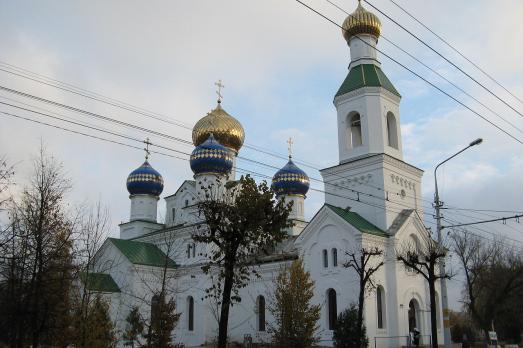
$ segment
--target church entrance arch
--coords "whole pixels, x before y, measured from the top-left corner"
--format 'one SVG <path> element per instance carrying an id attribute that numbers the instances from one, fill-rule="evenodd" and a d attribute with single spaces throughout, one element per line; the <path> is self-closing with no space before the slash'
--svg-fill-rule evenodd
<path id="1" fill-rule="evenodd" d="M 412 299 L 409 303 L 408 316 L 409 332 L 412 332 L 416 327 L 419 331 L 420 329 L 419 325 L 421 324 L 420 319 L 422 319 L 418 317 L 419 309 L 419 304 L 417 300 L 416 299 Z"/>

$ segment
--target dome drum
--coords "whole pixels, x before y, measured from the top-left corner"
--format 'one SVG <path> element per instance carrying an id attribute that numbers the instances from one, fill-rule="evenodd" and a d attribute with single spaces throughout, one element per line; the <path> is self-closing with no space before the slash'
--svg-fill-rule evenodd
<path id="1" fill-rule="evenodd" d="M 128 192 L 132 195 L 136 195 L 141 194 L 158 196 L 162 193 L 164 186 L 163 179 L 159 172 L 158 172 L 146 161 L 138 168 L 129 174 L 126 184 Z"/>

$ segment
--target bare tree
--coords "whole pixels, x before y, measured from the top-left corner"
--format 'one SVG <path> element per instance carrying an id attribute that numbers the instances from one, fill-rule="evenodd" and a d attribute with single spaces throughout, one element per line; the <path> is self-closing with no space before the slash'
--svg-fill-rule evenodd
<path id="1" fill-rule="evenodd" d="M 503 316 L 504 312 L 510 311 L 511 303 L 517 303 L 523 295 L 523 260 L 520 250 L 513 246 L 508 246 L 501 240 L 496 240 L 490 243 L 470 232 L 465 230 L 455 230 L 452 235 L 453 249 L 459 260 L 461 268 L 465 277 L 464 302 L 467 309 L 475 322 L 486 334 L 494 325 L 494 321 Z"/>
<path id="2" fill-rule="evenodd" d="M 95 263 L 95 256 L 107 235 L 109 226 L 109 214 L 107 209 L 102 207 L 100 201 L 93 207 L 81 206 L 78 210 L 79 221 L 74 240 L 75 271 L 74 278 L 79 287 L 77 292 L 71 295 L 76 298 L 73 307 L 72 305 L 75 318 L 72 333 L 74 344 L 78 347 L 87 347 L 92 340 L 91 337 L 95 331 L 92 325 L 98 326 L 97 321 L 89 320 L 93 312 L 92 308 L 94 304 L 104 300 L 100 299 L 99 289 L 95 289 L 98 280 L 97 273 L 104 273 L 109 271 L 115 265 Z"/>
<path id="3" fill-rule="evenodd" d="M 428 231 L 424 229 L 423 233 L 418 234 L 419 239 L 419 243 L 413 240 L 407 241 L 400 245 L 396 251 L 397 259 L 404 264 L 407 269 L 411 270 L 420 275 L 426 280 L 429 288 L 432 347 L 438 348 L 437 329 L 437 318 L 436 285 L 437 281 L 444 278 L 448 279 L 452 278 L 450 273 L 441 274 L 439 264 L 444 261 L 448 251 L 446 247 L 432 239 Z"/>
<path id="4" fill-rule="evenodd" d="M 353 269 L 357 273 L 359 281 L 358 311 L 357 324 L 357 334 L 356 341 L 357 347 L 361 347 L 366 338 L 363 335 L 363 313 L 366 291 L 374 289 L 375 287 L 373 276 L 384 264 L 383 254 L 383 250 L 378 247 L 363 247 L 357 251 L 347 252 L 348 260 L 344 263 L 344 267 Z"/>

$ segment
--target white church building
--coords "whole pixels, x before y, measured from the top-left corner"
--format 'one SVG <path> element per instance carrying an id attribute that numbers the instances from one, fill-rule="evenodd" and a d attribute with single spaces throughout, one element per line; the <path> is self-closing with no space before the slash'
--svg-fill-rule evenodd
<path id="1" fill-rule="evenodd" d="M 325 185 L 325 203 L 309 222 L 305 220 L 304 203 L 309 185 L 309 177 L 290 160 L 274 177 L 272 184 L 279 198 L 294 202 L 290 217 L 294 222 L 287 239 L 257 265 L 261 275 L 240 291 L 241 302 L 231 308 L 229 323 L 230 341 L 243 342 L 249 335 L 253 342 L 269 342 L 271 338 L 266 329 L 272 320 L 268 308 L 273 280 L 284 265 L 300 257 L 315 283 L 315 293 L 312 303 L 322 305 L 318 332 L 321 346 L 332 346 L 332 331 L 337 315 L 358 299 L 358 279 L 355 270 L 343 267 L 346 257 L 345 252 L 357 250 L 364 246 L 378 246 L 385 251 L 385 264 L 375 275 L 376 288 L 367 294 L 364 315 L 370 346 L 383 347 L 405 346 L 408 334 L 415 327 L 419 328 L 425 345 L 429 342 L 430 328 L 429 293 L 427 285 L 422 277 L 406 270 L 395 258 L 396 247 L 406 241 L 416 242 L 426 230 L 422 221 L 421 182 L 423 171 L 403 161 L 402 139 L 400 129 L 400 95 L 382 69 L 375 50 L 382 27 L 379 19 L 360 5 L 345 21 L 343 35 L 350 48 L 351 61 L 348 74 L 334 97 L 338 134 L 339 164 L 320 171 Z M 200 270 L 205 263 L 205 245 L 196 244 L 190 236 L 204 223 L 198 213 L 198 203 L 203 197 L 202 187 L 211 183 L 224 184 L 238 179 L 235 169 L 235 160 L 244 142 L 245 132 L 240 122 L 225 111 L 219 99 L 217 107 L 197 122 L 193 130 L 194 150 L 189 161 L 195 177 L 183 182 L 176 192 L 164 197 L 166 206 L 165 223 L 157 222 L 157 207 L 163 188 L 163 178 L 147 161 L 129 175 L 127 182 L 131 206 L 129 222 L 120 224 L 120 238 L 108 238 L 97 252 L 91 276 L 96 279 L 90 286 L 111 300 L 111 316 L 122 333 L 125 329 L 127 316 L 132 306 L 139 306 L 142 317 L 149 318 L 154 294 L 160 289 L 163 271 L 166 267 L 167 286 L 181 316 L 173 334 L 175 342 L 181 342 L 187 347 L 197 347 L 214 341 L 217 336 L 216 304 L 205 296 L 205 289 L 209 288 L 212 280 Z M 438 333 L 442 336 L 441 306 L 438 297 Z"/>

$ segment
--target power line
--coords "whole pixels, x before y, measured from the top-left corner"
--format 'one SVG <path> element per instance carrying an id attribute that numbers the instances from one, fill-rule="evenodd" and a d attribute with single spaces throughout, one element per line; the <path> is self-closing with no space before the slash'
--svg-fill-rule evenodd
<path id="1" fill-rule="evenodd" d="M 104 96 L 98 93 L 89 91 L 65 82 L 61 81 L 36 73 L 24 68 L 18 67 L 8 63 L 0 61 L 0 65 L 4 65 L 12 69 L 16 69 L 20 71 L 52 81 L 56 81 L 58 83 L 66 86 L 70 86 L 75 89 L 83 91 L 86 93 L 98 96 L 126 105 L 128 105 L 135 109 L 141 110 L 158 116 L 159 114 L 129 104 L 109 97 Z M 107 103 L 106 101 L 98 98 L 93 98 L 82 93 L 78 93 L 73 90 L 65 88 L 61 88 L 49 83 L 43 82 L 39 80 L 16 73 L 15 75 L 20 77 L 27 78 L 33 81 L 43 83 L 49 86 L 55 87 L 82 96 L 105 103 Z M 287 156 L 276 154 L 269 151 L 253 145 L 244 144 L 244 147 L 281 159 L 287 160 Z M 177 122 L 173 122 L 168 119 L 162 118 L 156 118 L 138 111 L 139 114 L 156 119 L 161 121 L 188 129 L 192 129 L 190 127 L 181 125 L 182 121 L 174 120 Z M 318 171 L 320 170 L 317 166 L 295 158 L 295 162 Z M 381 188 L 366 183 L 362 184 L 380 191 L 385 191 L 388 197 L 389 191 L 386 191 Z M 120 105 L 112 103 L 108 103 L 110 105 L 122 108 L 129 111 L 136 112 L 135 110 L 123 107 Z M 331 4 L 350 16 L 350 14 L 346 11 L 331 1 L 326 0 Z M 432 203 L 432 201 L 426 200 L 421 197 L 419 197 L 421 201 Z M 333 175 L 343 179 L 348 179 L 346 177 L 334 174 Z M 393 42 L 387 39 L 382 34 L 382 38 L 395 45 Z M 417 199 L 419 198 L 408 194 L 407 197 Z M 391 192 L 394 194 L 400 196 L 399 192 Z M 437 74 L 440 74 L 429 67 L 427 67 Z M 0 69 L 2 71 L 13 73 L 4 69 Z M 17 102 L 25 105 L 29 105 L 18 101 Z M 425 207 L 425 209 L 433 209 L 430 207 Z M 412 58 L 417 59 L 413 55 Z M 405 52 L 410 55 L 408 52 L 404 51 Z M 9 100 L 13 99 L 5 98 Z M 398 46 L 399 49 L 403 50 Z"/>
<path id="2" fill-rule="evenodd" d="M 111 122 L 131 128 L 150 133 L 155 135 L 186 144 L 192 143 L 192 142 L 142 127 L 129 123 L 121 121 L 105 116 L 67 105 L 59 103 L 43 98 L 42 98 L 26 93 L 1 86 L 0 89 L 37 100 L 75 112 L 107 121 Z M 310 177 L 311 180 L 333 186 L 333 187 L 347 190 L 357 195 L 359 200 L 360 195 L 386 201 L 386 199 L 369 193 L 363 192 L 346 187 L 324 181 L 314 177 Z M 281 168 L 241 156 L 238 156 L 239 159 L 270 168 L 278 171 Z M 4 102 L 0 102 L 1 104 L 42 115 L 42 113 L 32 110 Z M 410 209 L 412 207 L 398 202 L 392 202 L 395 204 L 403 206 Z"/>
<path id="3" fill-rule="evenodd" d="M 387 201 L 396 205 L 411 209 L 411 206 L 397 201 L 393 201 L 389 199 L 387 190 L 387 197 L 385 198 L 368 193 L 349 188 L 342 185 L 325 182 L 323 180 L 311 177 L 311 180 L 330 185 L 338 189 L 341 189 L 349 191 L 357 195 L 357 198 L 352 200 L 360 201 L 360 195 L 384 201 Z M 2 102 L 0 103 L 5 105 L 41 115 L 61 120 L 62 121 L 69 122 L 69 121 L 46 114 L 11 104 Z M 239 159 L 252 163 L 273 169 L 278 170 L 281 168 L 274 166 L 258 161 L 247 158 L 242 156 L 238 156 Z M 146 128 L 138 127 L 141 132 L 150 132 L 150 133 L 171 139 L 171 137 L 163 133 L 152 131 Z M 71 109 L 76 112 L 78 111 L 89 116 L 93 116 L 90 112 L 73 107 L 68 106 L 68 109 Z M 96 115 L 104 121 L 114 121 L 114 119 L 106 116 Z M 187 155 L 191 155 L 188 153 L 164 147 L 166 149 Z M 94 129 L 98 131 L 106 131 L 99 128 L 91 126 L 90 129 Z M 125 123 L 126 126 L 133 128 L 137 127 L 133 124 Z M 383 189 L 370 185 L 366 185 L 379 190 L 384 191 Z M 113 132 L 107 131 L 108 134 L 117 135 Z M 79 125 L 78 121 L 72 122 L 71 123 Z M 345 177 L 334 174 L 334 175 L 344 179 Z M 430 210 L 432 207 L 422 207 Z M 329 194 L 336 196 L 332 191 Z M 424 212 L 427 215 L 432 216 L 431 214 Z M 55 102 L 49 101 L 54 105 Z M 179 141 L 181 139 L 178 138 L 175 140 Z M 399 193 L 393 193 L 399 196 Z M 412 197 L 418 200 L 418 197 Z M 63 105 L 62 103 L 57 105 Z M 136 138 L 131 140 L 137 140 Z"/>
<path id="4" fill-rule="evenodd" d="M 491 235 L 494 238 L 490 239 L 483 236 L 482 237 L 493 242 L 499 242 L 500 235 L 499 237 L 499 235 L 489 231 L 473 226 L 468 226 L 468 228 L 472 228 L 475 230 Z M 502 236 L 503 239 L 509 240 L 523 245 L 523 241 L 505 236 Z M 462 228 L 462 229 L 457 228 L 453 228 L 452 230 L 453 232 L 460 231 L 466 231 L 473 234 L 473 232 L 471 232 L 467 229 Z M 459 223 L 459 221 L 454 220 L 443 217 L 443 219 L 452 223 Z M 507 245 L 503 241 L 502 244 Z"/>
<path id="5" fill-rule="evenodd" d="M 442 37 L 435 32 L 409 12 L 393 0 L 390 0 L 393 4 L 419 24 L 435 36 L 472 65 L 500 87 L 521 103 L 523 103 L 523 100 L 514 94 L 500 83 L 483 69 L 466 56 Z"/>
<path id="6" fill-rule="evenodd" d="M 474 225 L 488 223 L 492 222 L 503 221 L 504 222 L 508 220 L 515 219 L 519 222 L 519 218 L 523 216 L 523 214 L 518 214 L 520 215 L 517 215 L 506 217 L 499 218 L 495 219 L 485 220 L 473 222 L 456 224 L 455 225 L 443 226 L 441 227 L 442 229 L 447 228 L 463 227 L 464 226 Z"/>
<path id="7" fill-rule="evenodd" d="M 523 133 L 523 130 L 522 130 L 514 124 L 489 107 L 453 82 L 434 69 L 429 66 L 421 60 L 416 57 L 382 34 L 381 33 L 380 38 L 392 45 L 426 68 L 451 85 L 485 108 L 489 111 L 521 133 Z M 350 13 L 337 4 L 330 0 L 325 0 L 330 4 L 349 16 L 353 16 Z"/>
<path id="8" fill-rule="evenodd" d="M 76 134 L 124 146 L 135 149 L 144 150 L 140 147 L 135 146 L 112 140 L 78 131 L 36 120 L 6 112 L 0 111 L 0 113 L 9 116 L 18 118 L 24 120 L 43 125 L 70 132 Z M 332 193 L 332 195 L 351 200 L 390 212 L 398 213 L 402 212 L 395 209 L 387 208 L 384 206 L 378 205 L 341 195 Z M 258 173 L 254 171 L 236 167 L 239 172 L 249 173 L 255 176 L 270 180 L 273 178 L 267 175 Z M 143 143 L 141 140 L 105 130 L 96 129 L 96 130 L 121 137 L 138 142 Z M 157 151 L 151 151 L 154 153 L 169 157 L 187 161 L 190 159 L 164 153 Z M 170 148 L 155 144 L 152 144 L 152 146 L 163 148 L 172 151 L 177 151 Z M 311 187 L 311 190 L 322 193 L 327 193 L 326 191 L 317 189 Z M 515 241 L 522 244 L 523 242 L 513 239 Z M 70 123 L 72 121 L 63 120 Z M 81 124 L 77 124 L 81 126 L 86 126 Z M 435 224 L 434 223 L 429 221 L 429 223 Z"/>
<path id="9" fill-rule="evenodd" d="M 490 94 L 500 101 L 519 115 L 523 118 L 523 114 L 497 95 L 484 85 L 462 69 L 457 65 L 438 51 L 417 36 L 388 15 L 375 6 L 367 0 L 362 0 L 384 16 L 425 46 L 435 53 L 454 67 L 471 80 L 481 87 Z"/>
<path id="10" fill-rule="evenodd" d="M 398 65 L 434 88 L 440 92 L 453 100 L 474 114 L 493 126 L 513 139 L 519 143 L 523 145 L 523 141 L 517 138 L 496 124 L 489 120 L 484 116 L 475 110 L 465 104 L 444 90 L 428 80 L 397 60 L 376 47 L 374 47 L 368 43 L 357 36 L 354 36 L 366 45 L 370 46 L 385 57 Z M 311 11 L 343 30 L 343 27 L 328 17 L 317 10 L 306 4 L 300 0 L 294 0 Z"/>
<path id="11" fill-rule="evenodd" d="M 121 145 L 141 150 L 143 150 L 142 148 L 96 136 L 63 127 L 17 115 L 4 111 L 0 111 L 0 114 L 32 122 L 77 134 Z M 346 196 L 333 193 L 328 193 L 325 191 L 311 187 L 310 190 L 343 198 L 387 211 L 395 213 L 399 213 L 403 210 L 398 210 L 375 204 L 363 201 L 359 198 L 353 198 Z M 263 178 L 271 180 L 273 177 L 253 171 L 237 167 L 237 170 L 244 172 L 251 173 Z M 98 131 L 107 133 L 143 143 L 141 140 L 111 132 L 99 129 L 95 129 Z M 155 153 L 187 161 L 190 159 L 171 155 L 162 152 L 154 151 Z M 177 151 L 170 148 L 161 146 L 156 144 L 151 144 L 154 146 L 166 149 L 170 151 Z M 73 122 L 66 120 L 62 120 L 66 122 Z"/>

